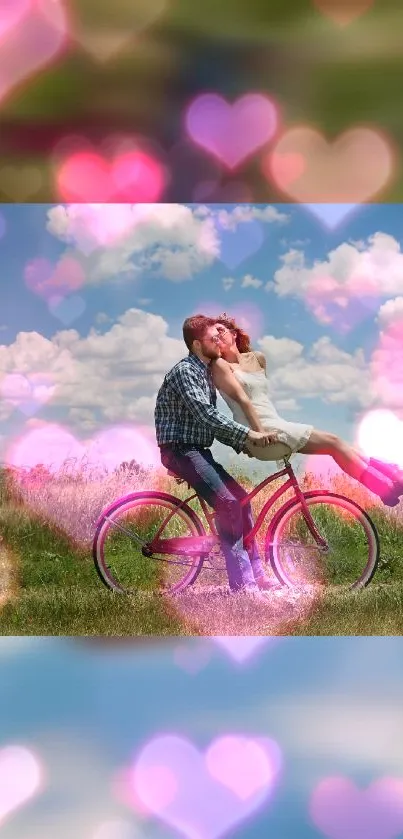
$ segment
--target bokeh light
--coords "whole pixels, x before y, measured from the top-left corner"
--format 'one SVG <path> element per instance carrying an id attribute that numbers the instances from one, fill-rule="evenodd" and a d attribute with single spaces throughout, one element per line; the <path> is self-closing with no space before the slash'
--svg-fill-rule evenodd
<path id="1" fill-rule="evenodd" d="M 403 423 L 392 411 L 385 409 L 379 409 L 367 413 L 360 422 L 357 430 L 358 444 L 367 457 L 374 457 L 403 467 Z"/>

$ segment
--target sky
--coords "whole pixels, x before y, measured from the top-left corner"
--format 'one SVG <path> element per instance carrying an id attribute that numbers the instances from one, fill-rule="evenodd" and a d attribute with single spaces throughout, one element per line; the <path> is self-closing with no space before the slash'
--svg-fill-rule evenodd
<path id="1" fill-rule="evenodd" d="M 251 333 L 253 346 L 265 352 L 272 400 L 284 419 L 308 423 L 356 443 L 360 421 L 375 409 L 393 412 L 398 438 L 403 417 L 403 397 L 401 365 L 403 302 L 402 218 L 399 205 L 361 205 L 329 223 L 305 206 L 291 205 L 2 205 L 0 219 L 0 460 L 26 466 L 39 462 L 55 465 L 69 456 L 84 456 L 112 467 L 125 459 L 158 465 L 153 420 L 156 393 L 167 370 L 187 353 L 181 336 L 182 321 L 191 314 L 229 312 Z M 246 473 L 257 464 L 216 442 L 212 451 L 226 465 L 241 466 Z M 219 408 L 230 413 L 221 398 Z"/>
<path id="2" fill-rule="evenodd" d="M 159 768 L 174 766 L 172 754 L 168 749 L 167 736 L 189 741 L 201 756 L 219 740 L 228 736 L 270 743 L 273 773 L 267 796 L 246 819 L 219 833 L 222 837 L 296 836 L 307 839 L 361 836 L 376 839 L 403 834 L 403 813 L 398 806 L 398 830 L 373 832 L 377 803 L 363 793 L 374 783 L 390 785 L 389 812 L 394 808 L 393 784 L 398 791 L 403 781 L 402 735 L 403 663 L 402 638 L 280 638 L 261 646 L 240 663 L 213 639 L 170 639 L 162 643 L 157 640 L 141 645 L 136 641 L 104 647 L 102 639 L 0 638 L 1 683 L 0 688 L 0 830 L 2 839 L 142 839 L 191 839 L 194 834 L 171 827 L 153 813 L 146 815 L 134 783 L 124 788 L 121 782 L 149 745 L 163 744 Z M 314 816 L 311 806 L 320 785 L 336 777 L 355 785 L 360 792 L 358 819 L 368 818 L 361 832 L 346 830 L 353 803 L 344 799 L 345 830 L 327 832 Z M 194 783 L 189 792 L 178 775 L 179 801 L 191 799 L 194 812 L 214 813 L 222 780 L 215 778 L 210 796 L 204 796 L 203 783 Z M 39 767 L 40 781 L 25 798 L 21 784 L 28 775 L 27 756 Z M 19 751 L 5 783 L 6 758 L 16 746 Z M 20 806 L 12 805 L 10 796 L 20 790 Z"/>

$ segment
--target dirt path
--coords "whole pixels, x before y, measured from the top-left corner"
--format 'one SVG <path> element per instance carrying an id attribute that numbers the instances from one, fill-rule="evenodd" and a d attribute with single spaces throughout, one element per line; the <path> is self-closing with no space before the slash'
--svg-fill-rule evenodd
<path id="1" fill-rule="evenodd" d="M 15 570 L 13 565 L 11 553 L 9 549 L 7 549 L 1 536 L 0 537 L 0 606 L 2 606 L 15 594 L 17 586 L 15 576 Z"/>

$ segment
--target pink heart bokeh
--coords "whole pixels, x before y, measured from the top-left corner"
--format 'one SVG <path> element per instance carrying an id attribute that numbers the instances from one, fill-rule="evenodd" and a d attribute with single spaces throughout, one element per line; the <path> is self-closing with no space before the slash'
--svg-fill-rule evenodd
<path id="1" fill-rule="evenodd" d="M 27 288 L 42 297 L 48 300 L 56 296 L 61 297 L 66 296 L 72 292 L 77 290 L 84 285 L 86 278 L 84 270 L 81 264 L 74 257 L 68 256 L 63 256 L 55 265 L 46 258 L 35 258 L 27 263 L 24 270 L 24 278 Z"/>
<path id="2" fill-rule="evenodd" d="M 213 641 L 227 652 L 237 663 L 242 663 L 256 654 L 258 650 L 273 644 L 277 639 L 261 636 L 213 636 Z"/>
<path id="3" fill-rule="evenodd" d="M 305 291 L 305 301 L 315 317 L 322 323 L 330 326 L 342 334 L 346 334 L 369 317 L 374 315 L 378 311 L 381 299 L 377 284 L 369 278 L 362 278 L 361 282 L 352 278 L 343 285 L 326 273 L 312 277 Z"/>
<path id="4" fill-rule="evenodd" d="M 130 781 L 136 799 L 141 801 L 146 810 L 174 829 L 178 830 L 190 839 L 217 839 L 261 807 L 272 796 L 281 765 L 281 753 L 277 743 L 268 739 L 247 737 L 240 735 L 225 735 L 213 741 L 205 753 L 201 754 L 190 741 L 173 735 L 166 735 L 152 739 L 138 755 L 132 768 Z"/>
<path id="5" fill-rule="evenodd" d="M 148 203 L 158 202 L 166 183 L 166 173 L 161 163 L 150 154 L 138 149 L 127 149 L 107 156 L 100 153 L 86 150 L 75 152 L 61 162 L 57 168 L 55 180 L 57 192 L 62 200 L 67 202 L 114 203 L 125 202 Z"/>
<path id="6" fill-rule="evenodd" d="M 265 177 L 287 196 L 304 205 L 328 227 L 333 228 L 358 205 L 375 198 L 388 184 L 396 167 L 396 155 L 390 139 L 371 127 L 356 127 L 348 130 L 330 143 L 317 131 L 310 126 L 300 125 L 291 128 L 284 132 L 273 149 L 262 161 L 262 170 Z M 332 208 L 329 214 L 329 204 Z"/>
<path id="7" fill-rule="evenodd" d="M 0 383 L 0 392 L 3 399 L 14 407 L 18 409 L 27 416 L 32 416 L 44 405 L 49 402 L 53 395 L 56 387 L 51 376 L 48 374 L 37 373 L 26 375 L 16 373 L 12 373 L 4 376 Z"/>
<path id="8" fill-rule="evenodd" d="M 81 461 L 85 456 L 94 464 L 111 469 L 129 458 L 135 458 L 140 465 L 149 466 L 160 465 L 159 451 L 148 429 L 141 426 L 119 425 L 104 429 L 89 439 L 78 440 L 72 432 L 60 425 L 49 423 L 44 424 L 27 432 L 10 447 L 7 462 L 11 465 L 18 467 L 24 466 L 29 467 L 41 463 L 56 470 L 61 468 L 64 463 L 71 458 Z"/>
<path id="9" fill-rule="evenodd" d="M 277 108 L 269 98 L 260 94 L 248 94 L 241 97 L 231 105 L 217 94 L 201 94 L 188 107 L 185 117 L 185 123 L 188 134 L 194 142 L 216 157 L 230 169 L 236 168 L 259 149 L 273 138 L 278 128 L 278 115 Z"/>
<path id="10" fill-rule="evenodd" d="M 211 656 L 210 652 L 206 644 L 196 646 L 181 642 L 174 650 L 174 661 L 177 666 L 191 675 L 195 675 L 203 670 L 207 665 L 210 662 Z"/>
<path id="11" fill-rule="evenodd" d="M 309 810 L 315 826 L 330 839 L 355 839 L 361 837 L 368 839 L 394 839 L 403 832 L 403 778 L 382 778 L 375 781 L 365 790 L 358 789 L 352 781 L 343 777 L 324 778 L 316 787 L 311 797 Z"/>
<path id="12" fill-rule="evenodd" d="M 28 0 L 24 4 L 23 0 L 13 0 L 5 17 L 2 10 L 2 24 L 0 28 L 0 102 L 4 100 L 19 84 L 46 66 L 62 52 L 63 48 L 67 46 L 68 34 L 68 22 L 63 4 L 57 0 Z"/>

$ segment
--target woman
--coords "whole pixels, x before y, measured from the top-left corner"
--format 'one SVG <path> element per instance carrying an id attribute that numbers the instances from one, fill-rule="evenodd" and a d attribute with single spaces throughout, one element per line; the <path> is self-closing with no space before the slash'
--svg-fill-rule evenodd
<path id="1" fill-rule="evenodd" d="M 294 453 L 311 454 L 329 454 L 343 471 L 380 497 L 385 505 L 392 506 L 399 504 L 399 496 L 403 494 L 403 473 L 395 466 L 372 458 L 368 459 L 334 434 L 317 430 L 312 425 L 287 421 L 280 417 L 270 399 L 266 374 L 266 360 L 263 353 L 252 351 L 248 334 L 237 325 L 235 320 L 224 314 L 216 319 L 220 335 L 218 344 L 222 357 L 212 362 L 212 371 L 214 384 L 232 411 L 235 420 L 257 431 L 272 430 L 277 431 L 277 441 L 262 449 L 251 443 L 246 444 L 247 453 L 261 460 L 279 460 Z"/>

